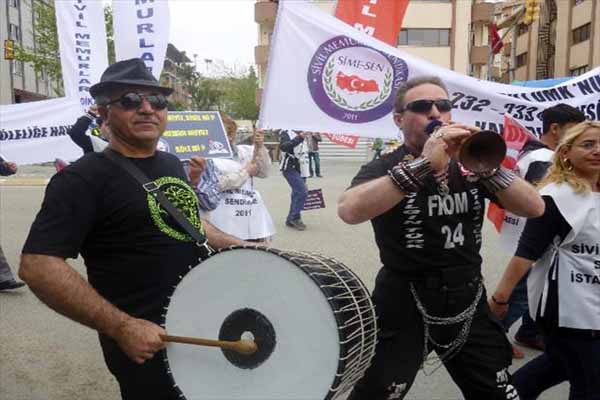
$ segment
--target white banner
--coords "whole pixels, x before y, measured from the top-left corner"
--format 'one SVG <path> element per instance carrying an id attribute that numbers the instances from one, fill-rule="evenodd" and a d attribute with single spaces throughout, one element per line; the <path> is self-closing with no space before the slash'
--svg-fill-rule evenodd
<path id="1" fill-rule="evenodd" d="M 53 161 L 57 158 L 70 161 L 82 157 L 82 150 L 74 144 L 67 134 L 68 129 L 82 114 L 79 99 L 73 99 L 59 98 L 55 99 L 19 104 L 5 105 L 0 107 L 0 151 L 8 160 L 13 161 L 20 165 Z"/>
<path id="2" fill-rule="evenodd" d="M 66 98 L 75 98 L 79 101 L 82 111 L 87 110 L 93 101 L 89 93 L 89 88 L 100 80 L 101 74 L 108 67 L 107 54 L 107 47 L 104 14 L 102 2 L 95 0 L 56 0 L 55 5 L 61 64 L 65 94 Z"/>
<path id="3" fill-rule="evenodd" d="M 566 103 L 580 108 L 588 119 L 600 120 L 600 68 L 556 86 L 548 88 L 532 88 L 507 85 L 475 79 L 435 65 L 411 55 L 361 32 L 306 2 L 281 1 L 269 58 L 268 74 L 263 94 L 259 126 L 265 129 L 293 129 L 343 134 L 351 132 L 364 137 L 396 138 L 399 132 L 391 117 L 396 91 L 400 84 L 408 79 L 424 75 L 439 76 L 445 83 L 454 106 L 452 120 L 501 132 L 503 117 L 505 112 L 537 135 L 541 134 L 541 121 L 539 115 L 545 108 L 560 103 Z"/>
<path id="4" fill-rule="evenodd" d="M 116 61 L 134 58 L 142 58 L 154 76 L 159 79 L 162 70 L 169 38 L 169 29 L 170 21 L 168 0 L 114 0 L 113 5 L 113 23 L 114 29 Z"/>

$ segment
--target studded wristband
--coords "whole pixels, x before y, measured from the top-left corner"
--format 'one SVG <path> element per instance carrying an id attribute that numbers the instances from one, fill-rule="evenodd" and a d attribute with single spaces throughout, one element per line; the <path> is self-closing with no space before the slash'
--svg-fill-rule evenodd
<path id="1" fill-rule="evenodd" d="M 483 186 L 492 194 L 494 194 L 509 187 L 512 183 L 516 177 L 514 172 L 504 167 L 500 167 L 494 172 L 488 176 L 480 176 L 479 183 Z"/>
<path id="2" fill-rule="evenodd" d="M 432 171 L 429 162 L 426 158 L 421 158 L 408 162 L 402 162 L 397 165 L 387 172 L 392 180 L 403 192 L 408 193 L 416 192 L 423 188 L 424 184 L 424 179 L 428 176 L 432 175 Z"/>

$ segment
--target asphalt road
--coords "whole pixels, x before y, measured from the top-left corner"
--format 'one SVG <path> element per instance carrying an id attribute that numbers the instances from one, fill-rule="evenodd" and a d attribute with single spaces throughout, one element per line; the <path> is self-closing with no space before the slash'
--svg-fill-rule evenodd
<path id="1" fill-rule="evenodd" d="M 0 400 L 107 400 L 120 399 L 116 383 L 105 368 L 95 332 L 55 313 L 45 306 L 26 288 L 14 293 L 0 293 Z M 309 188 L 323 188 L 326 208 L 305 213 L 303 219 L 308 227 L 307 231 L 299 232 L 286 227 L 284 221 L 289 205 L 289 189 L 285 181 L 274 166 L 270 179 L 255 180 L 271 212 L 278 231 L 273 243 L 275 248 L 312 251 L 336 258 L 358 273 L 368 287 L 372 288 L 379 263 L 370 225 L 348 226 L 336 216 L 336 199 L 347 186 L 361 164 L 354 162 L 342 162 L 324 161 L 322 166 L 324 177 L 309 179 Z M 29 229 L 42 200 L 44 189 L 39 183 L 52 174 L 53 167 L 30 166 L 21 168 L 17 176 L 0 183 L 0 237 L 3 249 L 12 267 L 16 271 L 19 254 Z M 407 398 L 413 400 L 452 400 L 463 398 L 442 367 L 435 374 L 427 377 L 420 373 Z M 494 288 L 509 257 L 496 247 L 497 236 L 490 224 L 484 226 L 484 274 L 488 288 Z M 563 384 L 541 396 L 540 400 L 565 400 L 568 396 L 568 384 Z M 526 350 L 527 359 L 513 363 L 512 371 L 538 353 Z M 70 263 L 85 276 L 85 271 L 82 263 L 80 259 Z"/>

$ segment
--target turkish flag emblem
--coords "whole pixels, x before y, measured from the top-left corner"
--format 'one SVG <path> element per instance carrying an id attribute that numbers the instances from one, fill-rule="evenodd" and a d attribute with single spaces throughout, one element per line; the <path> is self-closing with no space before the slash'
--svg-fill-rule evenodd
<path id="1" fill-rule="evenodd" d="M 378 92 L 379 88 L 377 82 L 374 80 L 367 80 L 362 78 L 357 75 L 346 75 L 342 72 L 338 72 L 336 76 L 336 83 L 337 87 L 343 90 L 346 90 L 352 93 L 365 92 L 363 93 L 374 92 Z"/>

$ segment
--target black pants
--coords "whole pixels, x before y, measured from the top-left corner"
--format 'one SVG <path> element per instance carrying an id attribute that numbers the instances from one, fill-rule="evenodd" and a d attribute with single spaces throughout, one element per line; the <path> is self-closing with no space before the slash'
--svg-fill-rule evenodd
<path id="1" fill-rule="evenodd" d="M 545 390 L 566 380 L 570 382 L 570 389 L 569 400 L 600 400 L 600 335 L 593 335 L 582 331 L 578 333 L 566 333 L 557 331 L 548 333 L 545 337 L 547 343 L 545 352 L 516 371 L 515 376 L 515 383 L 522 400 L 531 400 L 535 399 Z"/>
<path id="2" fill-rule="evenodd" d="M 106 364 L 109 370 L 115 377 L 119 383 L 121 394 L 123 400 L 173 400 L 180 399 L 178 391 L 174 386 L 174 383 L 167 373 L 167 368 L 164 355 L 164 350 L 159 352 L 150 360 L 148 360 L 142 364 L 138 364 L 129 359 L 126 354 L 122 352 L 116 343 L 111 339 L 101 335 L 100 341 Z"/>
<path id="3" fill-rule="evenodd" d="M 446 270 L 429 276 L 425 279 L 409 278 L 383 268 L 377 277 L 373 298 L 377 310 L 380 335 L 374 358 L 370 367 L 363 378 L 358 382 L 348 400 L 368 400 L 403 399 L 412 385 L 423 360 L 423 321 L 409 288 L 409 283 L 413 281 L 418 295 L 430 316 L 454 316 L 463 311 L 474 301 L 481 278 L 478 268 Z M 492 315 L 488 308 L 485 290 L 476 311 L 467 341 L 458 354 L 443 363 L 467 400 L 493 400 L 518 399 L 507 369 L 511 362 L 511 348 L 500 321 Z M 438 343 L 447 344 L 456 337 L 462 324 L 431 327 L 432 338 Z M 444 350 L 429 342 L 429 348 L 442 355 Z"/>

